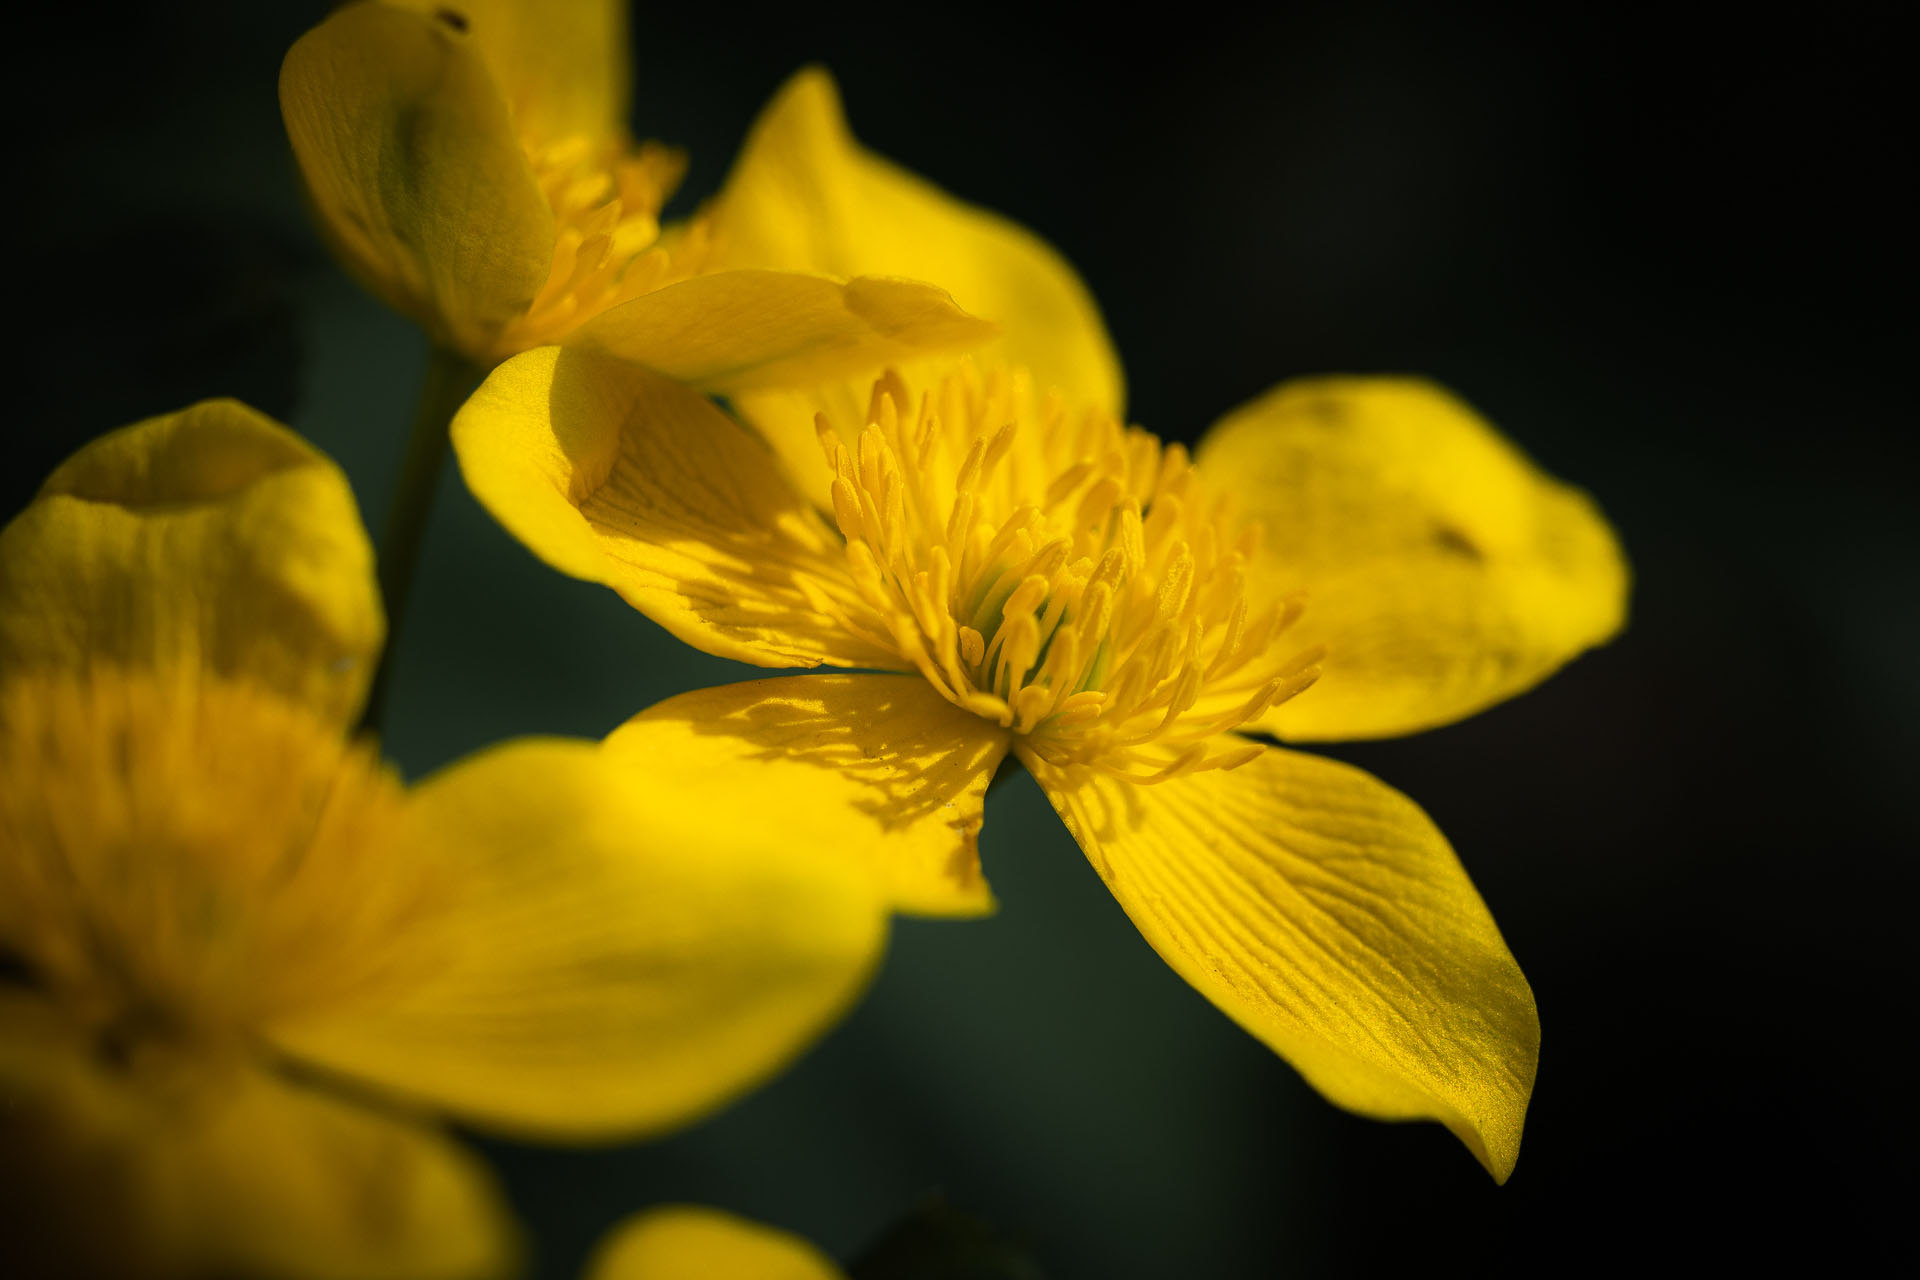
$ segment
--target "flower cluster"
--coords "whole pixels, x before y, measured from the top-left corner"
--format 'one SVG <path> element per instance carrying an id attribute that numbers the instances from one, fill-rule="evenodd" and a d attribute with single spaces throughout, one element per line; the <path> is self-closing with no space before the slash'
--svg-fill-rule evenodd
<path id="1" fill-rule="evenodd" d="M 1539 1024 L 1528 984 L 1448 842 L 1415 803 L 1358 769 L 1279 744 L 1399 735 L 1451 722 L 1524 691 L 1622 626 L 1628 570 L 1593 502 L 1542 473 L 1459 400 L 1412 378 L 1325 378 L 1281 386 L 1215 424 L 1192 453 L 1127 424 L 1120 367 L 1086 286 L 1043 240 L 878 158 L 855 142 L 824 71 L 799 72 L 762 113 L 721 192 L 686 223 L 661 222 L 682 158 L 627 134 L 626 17 L 619 2 L 358 0 L 293 45 L 279 84 L 288 136 L 320 230 L 346 266 L 468 376 L 417 430 L 452 443 L 470 492 L 553 569 L 606 586 L 691 646 L 768 668 L 834 668 L 688 692 L 640 712 L 601 742 L 520 738 L 404 785 L 362 719 L 407 565 L 377 567 L 344 474 L 290 430 L 233 401 L 210 401 L 106 434 L 60 467 L 0 536 L 0 1114 L 8 1187 L 41 1229 L 29 1273 L 412 1277 L 510 1274 L 524 1250 L 487 1168 L 443 1124 L 566 1142 L 641 1138 L 692 1121 L 771 1075 L 847 1009 L 877 965 L 891 912 L 974 917 L 994 908 L 977 850 L 989 782 L 1014 765 L 1030 773 L 1146 941 L 1192 986 L 1344 1108 L 1445 1124 L 1499 1181 L 1513 1171 L 1538 1057 Z M 604 1244 L 594 1277 L 839 1274 L 805 1242 L 707 1209 L 655 1208 Z"/>

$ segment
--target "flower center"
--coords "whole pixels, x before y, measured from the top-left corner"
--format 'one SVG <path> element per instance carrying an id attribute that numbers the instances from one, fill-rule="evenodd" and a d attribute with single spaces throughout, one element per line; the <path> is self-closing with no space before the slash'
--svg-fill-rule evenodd
<path id="1" fill-rule="evenodd" d="M 1258 545 L 1259 526 L 1234 520 L 1224 498 L 1202 492 L 1184 449 L 1095 412 L 1072 416 L 1056 395 L 1037 405 L 1024 375 L 997 370 L 983 377 L 969 363 L 922 396 L 915 413 L 905 380 L 891 372 L 874 385 L 867 424 L 850 448 L 823 415 L 816 423 L 833 478 L 832 503 L 859 589 L 888 625 L 889 635 L 868 637 L 908 658 L 950 701 L 1022 734 L 1030 751 L 1050 764 L 1089 766 L 1133 781 L 1150 782 L 1205 768 L 1231 768 L 1260 754 L 1259 744 L 1218 737 L 1306 687 L 1318 676 L 1319 650 L 1277 655 L 1274 643 L 1301 612 L 1298 600 L 1252 605 L 1245 593 L 1246 565 Z"/>
<path id="2" fill-rule="evenodd" d="M 523 143 L 539 186 L 553 213 L 556 229 L 553 264 L 547 280 L 524 315 L 510 326 L 497 345 L 504 355 L 551 342 L 610 307 L 696 273 L 707 249 L 706 223 L 696 220 L 664 244 L 658 214 L 685 171 L 685 153 L 650 140 L 633 147 L 624 138 L 598 139 L 575 134 L 552 142 Z"/>
<path id="3" fill-rule="evenodd" d="M 0 694 L 0 940 L 93 1036 L 104 1060 L 124 1067 L 233 1049 L 267 1019 L 311 1008 L 391 978 L 408 927 L 437 899 L 438 883 L 402 859 L 403 792 L 366 747 L 347 744 L 336 729 L 262 691 L 244 685 L 101 670 L 87 676 L 15 678 Z"/>

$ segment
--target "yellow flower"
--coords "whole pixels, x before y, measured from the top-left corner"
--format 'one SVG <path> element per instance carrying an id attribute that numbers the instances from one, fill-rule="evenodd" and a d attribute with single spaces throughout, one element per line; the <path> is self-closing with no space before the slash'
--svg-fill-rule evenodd
<path id="1" fill-rule="evenodd" d="M 426 327 L 434 341 L 484 368 L 519 351 L 559 340 L 610 351 L 690 382 L 725 390 L 799 384 L 874 367 L 916 352 L 973 346 L 993 332 L 930 285 L 857 274 L 850 280 L 810 270 L 709 270 L 706 228 L 699 222 L 663 233 L 658 216 L 682 169 L 681 156 L 655 143 L 633 146 L 626 130 L 628 80 L 625 0 L 463 0 L 455 4 L 372 1 L 345 6 L 292 46 L 281 72 L 280 99 L 289 137 L 321 229 L 346 266 L 381 299 Z"/>
<path id="2" fill-rule="evenodd" d="M 46 1255 L 9 1258 L 28 1272 L 389 1277 L 490 1275 L 512 1267 L 518 1244 L 491 1178 L 433 1120 L 436 1113 L 504 1133 L 599 1141 L 656 1132 L 693 1119 L 770 1073 L 846 1006 L 873 966 L 885 918 L 867 877 L 803 848 L 836 835 L 802 814 L 720 827 L 661 803 L 654 779 L 614 765 L 594 743 L 527 738 L 488 749 L 405 789 L 367 743 L 347 740 L 383 632 L 368 543 L 339 469 L 291 433 L 235 402 L 210 402 L 107 435 L 66 462 L 0 537 L 0 1056 L 0 1191 Z M 743 785 L 669 771 L 665 787 Z"/>
<path id="3" fill-rule="evenodd" d="M 694 392 L 588 352 L 537 349 L 499 366 L 454 422 L 454 440 L 469 487 L 506 527 L 558 570 L 612 587 L 637 608 L 705 651 L 770 667 L 834 666 L 904 674 L 801 675 L 691 693 L 644 712 L 607 742 L 641 771 L 663 760 L 762 761 L 765 793 L 843 808 L 850 845 L 870 826 L 891 838 L 872 866 L 899 910 L 963 915 L 992 909 L 974 845 L 987 783 L 1009 749 L 1027 766 L 1139 930 L 1176 971 L 1338 1104 L 1375 1117 L 1439 1119 L 1502 1181 L 1514 1166 L 1537 1060 L 1538 1021 L 1529 987 L 1449 844 L 1417 805 L 1358 769 L 1242 736 L 1319 740 L 1390 735 L 1450 722 L 1524 690 L 1622 625 L 1627 571 L 1610 529 L 1588 498 L 1543 474 L 1452 396 L 1418 380 L 1335 378 L 1284 386 L 1221 421 L 1197 459 L 1117 419 L 1098 327 L 1073 335 L 1010 312 L 1002 355 L 1023 361 L 1029 342 L 1052 371 L 1044 394 L 1021 372 L 961 364 L 886 375 L 856 399 L 843 387 L 800 395 L 736 398 L 761 434 L 747 432 Z M 789 242 L 843 245 L 850 271 L 866 243 L 942 245 L 977 295 L 1074 297 L 1066 264 L 853 145 L 821 75 L 809 73 L 775 101 L 723 197 L 716 224 L 811 218 Z M 885 208 L 892 238 L 855 236 L 846 223 Z"/>
<path id="4" fill-rule="evenodd" d="M 714 1209 L 689 1205 L 668 1205 L 637 1213 L 617 1225 L 598 1245 L 585 1273 L 585 1280 L 845 1280 L 843 1272 L 813 1245 L 797 1236 Z"/>

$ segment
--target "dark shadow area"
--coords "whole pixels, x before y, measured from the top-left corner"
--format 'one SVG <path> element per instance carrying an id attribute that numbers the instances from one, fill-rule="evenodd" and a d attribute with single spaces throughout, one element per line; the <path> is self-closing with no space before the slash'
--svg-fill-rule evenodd
<path id="1" fill-rule="evenodd" d="M 18 404 L 0 505 L 9 514 L 30 499 L 40 480 L 78 446 L 104 430 L 221 395 L 240 398 L 283 422 L 291 413 L 298 367 L 295 276 L 302 265 L 288 231 L 243 218 L 229 226 L 218 212 L 192 217 L 169 217 L 77 234 L 56 253 L 29 257 L 17 288 L 34 303 L 32 358 L 25 363 L 25 403 Z"/>

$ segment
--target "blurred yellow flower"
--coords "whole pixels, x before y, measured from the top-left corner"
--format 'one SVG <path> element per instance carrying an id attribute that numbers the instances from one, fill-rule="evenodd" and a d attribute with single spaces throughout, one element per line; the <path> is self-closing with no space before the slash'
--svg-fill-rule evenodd
<path id="1" fill-rule="evenodd" d="M 828 857 L 794 856 L 821 835 L 793 814 L 721 828 L 661 804 L 654 780 L 617 766 L 594 743 L 532 738 L 496 746 L 405 789 L 367 743 L 347 740 L 383 630 L 368 544 L 340 471 L 293 434 L 235 402 L 210 402 L 107 435 L 66 462 L 0 537 L 0 1123 L 0 1194 L 17 1220 L 9 1261 L 26 1272 L 386 1277 L 491 1275 L 513 1268 L 518 1240 L 488 1173 L 432 1120 L 435 1112 L 496 1131 L 574 1141 L 648 1135 L 691 1120 L 766 1076 L 844 1009 L 873 967 L 886 926 L 869 879 Z"/>
<path id="2" fill-rule="evenodd" d="M 899 909 L 961 915 L 992 909 L 974 849 L 986 785 L 1009 749 L 1028 767 L 1140 931 L 1176 971 L 1340 1105 L 1377 1117 L 1440 1119 L 1503 1181 L 1515 1163 L 1537 1061 L 1538 1023 L 1530 989 L 1453 851 L 1418 806 L 1358 769 L 1248 739 L 1249 731 L 1305 740 L 1385 736 L 1451 722 L 1527 688 L 1622 625 L 1628 571 L 1611 531 L 1589 499 L 1540 472 L 1461 402 L 1419 380 L 1332 378 L 1284 386 L 1222 420 L 1191 462 L 1182 448 L 1120 424 L 1116 367 L 1088 303 L 1077 335 L 1007 311 L 1001 357 L 1022 363 L 1029 343 L 1051 372 L 1040 390 L 1018 369 L 922 364 L 851 390 L 734 399 L 755 435 L 685 388 L 586 351 L 535 350 L 500 365 L 454 421 L 454 440 L 469 487 L 503 524 L 556 569 L 607 585 L 680 637 L 709 652 L 770 667 L 836 666 L 906 674 L 806 675 L 691 693 L 644 712 L 606 744 L 641 772 L 661 761 L 763 762 L 756 792 L 798 807 L 833 808 Z M 1083 298 L 1066 264 L 1024 239 L 984 233 L 861 238 L 845 222 L 882 207 L 903 227 L 1005 225 L 889 168 L 852 144 L 822 74 L 806 73 L 775 101 L 715 212 L 719 235 L 757 216 L 728 202 L 764 198 L 818 221 L 794 241 L 844 247 L 837 269 L 862 270 L 861 245 L 894 244 L 888 269 L 915 273 L 910 246 L 929 245 L 929 268 L 960 252 L 955 296 Z"/>
<path id="3" fill-rule="evenodd" d="M 292 46 L 281 72 L 280 98 L 287 131 L 321 229 L 342 261 L 374 294 L 426 327 L 434 342 L 484 369 L 523 349 L 563 341 L 611 352 L 718 391 L 792 385 L 874 368 L 919 352 L 977 345 L 993 332 L 930 285 L 823 268 L 714 271 L 703 222 L 663 232 L 658 215 L 684 167 L 680 155 L 653 142 L 635 146 L 627 134 L 628 82 L 626 0 L 463 0 L 459 3 L 365 0 L 342 8 Z"/>
<path id="4" fill-rule="evenodd" d="M 620 1223 L 601 1241 L 586 1269 L 584 1280 L 844 1280 L 844 1273 L 813 1245 L 797 1236 L 714 1209 L 689 1205 L 668 1205 L 635 1214 Z"/>

